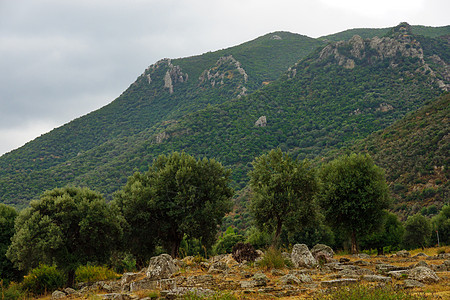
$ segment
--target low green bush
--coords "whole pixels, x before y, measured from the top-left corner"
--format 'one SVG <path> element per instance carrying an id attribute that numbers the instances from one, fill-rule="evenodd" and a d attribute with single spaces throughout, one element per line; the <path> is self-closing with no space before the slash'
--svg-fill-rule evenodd
<path id="1" fill-rule="evenodd" d="M 3 280 L 0 280 L 0 296 L 2 300 L 15 300 L 27 298 L 25 294 L 22 290 L 20 285 L 13 283 L 12 283 L 8 285 L 4 284 Z"/>
<path id="2" fill-rule="evenodd" d="M 101 266 L 86 265 L 78 267 L 75 273 L 75 282 L 94 282 L 98 281 L 118 279 L 120 276 L 112 270 L 108 268 Z"/>
<path id="3" fill-rule="evenodd" d="M 281 250 L 274 247 L 270 247 L 265 253 L 264 257 L 258 263 L 259 266 L 266 269 L 281 269 L 285 267 L 291 267 L 291 262 L 287 259 L 283 257 L 282 252 Z"/>
<path id="4" fill-rule="evenodd" d="M 430 299 L 423 294 L 419 295 L 415 294 L 414 295 L 406 291 L 401 290 L 397 290 L 390 286 L 380 287 L 375 287 L 360 285 L 353 285 L 349 287 L 343 287 L 336 290 L 327 295 L 322 294 L 313 298 L 317 300 L 319 299 L 332 300 L 411 300 Z"/>
<path id="5" fill-rule="evenodd" d="M 24 279 L 21 285 L 22 290 L 33 295 L 42 295 L 51 292 L 60 288 L 64 286 L 66 282 L 66 278 L 63 272 L 57 269 L 56 266 L 49 266 L 42 263 L 39 267 L 32 269 L 28 275 L 24 277 Z"/>

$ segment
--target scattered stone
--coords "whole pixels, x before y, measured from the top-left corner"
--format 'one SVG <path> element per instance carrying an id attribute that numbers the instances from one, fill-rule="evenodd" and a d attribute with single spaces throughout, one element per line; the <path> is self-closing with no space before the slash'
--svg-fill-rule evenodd
<path id="1" fill-rule="evenodd" d="M 230 271 L 230 269 L 225 262 L 221 261 L 220 261 L 213 263 L 210 267 L 207 273 L 213 274 L 217 274 L 226 273 Z"/>
<path id="2" fill-rule="evenodd" d="M 136 280 L 142 274 L 138 273 L 133 273 L 129 272 L 131 273 L 124 273 L 122 276 L 121 283 L 122 287 L 131 282 Z"/>
<path id="3" fill-rule="evenodd" d="M 362 280 L 363 280 L 371 282 L 377 282 L 390 283 L 392 282 L 392 278 L 383 276 L 375 275 L 364 275 L 362 276 Z"/>
<path id="4" fill-rule="evenodd" d="M 387 272 L 387 275 L 392 277 L 398 280 L 403 278 L 407 278 L 408 276 L 409 270 L 400 270 L 396 271 L 391 271 Z"/>
<path id="5" fill-rule="evenodd" d="M 203 288 L 194 288 L 181 287 L 177 288 L 168 290 L 164 290 L 160 292 L 161 296 L 165 299 L 176 299 L 181 298 L 184 296 L 188 294 L 192 294 L 200 298 L 204 298 L 210 296 L 214 294 L 214 291 L 209 289 Z"/>
<path id="6" fill-rule="evenodd" d="M 78 292 L 74 289 L 69 287 L 67 288 L 65 288 L 64 291 L 65 294 L 68 295 L 76 294 Z"/>
<path id="7" fill-rule="evenodd" d="M 410 288 L 423 287 L 426 286 L 422 283 L 416 280 L 408 279 L 407 278 L 404 282 L 403 287 L 406 288 Z"/>
<path id="8" fill-rule="evenodd" d="M 151 279 L 161 279 L 170 278 L 173 273 L 178 272 L 179 268 L 175 264 L 171 256 L 167 254 L 162 254 L 151 258 L 148 269 L 147 268 L 146 276 Z"/>
<path id="9" fill-rule="evenodd" d="M 318 253 L 323 253 L 327 259 L 332 259 L 334 256 L 334 252 L 331 247 L 328 246 L 323 244 L 317 244 L 311 249 L 311 253 L 316 260 L 320 260 L 316 257 L 320 254 Z"/>
<path id="10" fill-rule="evenodd" d="M 381 273 L 387 273 L 391 271 L 398 271 L 406 269 L 403 267 L 399 267 L 387 264 L 380 264 L 376 266 L 376 270 Z"/>
<path id="11" fill-rule="evenodd" d="M 412 257 L 414 258 L 425 257 L 430 257 L 424 253 L 420 252 L 422 253 L 419 253 Z"/>
<path id="12" fill-rule="evenodd" d="M 409 257 L 411 256 L 409 252 L 405 250 L 400 250 L 402 251 L 398 251 L 396 254 L 397 257 Z"/>
<path id="13" fill-rule="evenodd" d="M 412 268 L 417 267 L 429 267 L 429 265 L 424 261 L 419 261 L 418 263 L 412 266 Z"/>
<path id="14" fill-rule="evenodd" d="M 321 286 L 324 287 L 338 287 L 345 286 L 358 283 L 359 280 L 352 278 L 346 278 L 344 279 L 339 279 L 324 281 L 320 282 Z"/>
<path id="15" fill-rule="evenodd" d="M 295 276 L 291 274 L 288 274 L 280 278 L 280 281 L 284 284 L 297 284 L 297 285 L 301 283 L 301 281 Z"/>
<path id="16" fill-rule="evenodd" d="M 439 281 L 440 279 L 439 278 L 434 271 L 429 268 L 425 267 L 417 267 L 413 269 L 411 269 L 408 273 L 408 278 L 411 279 L 426 283 L 434 283 Z"/>
<path id="17" fill-rule="evenodd" d="M 285 272 L 281 270 L 277 269 L 272 269 L 271 272 L 272 275 L 275 276 L 284 276 L 285 274 Z"/>
<path id="18" fill-rule="evenodd" d="M 369 262 L 362 260 L 358 260 L 354 262 L 355 265 L 362 266 L 369 266 L 370 264 Z"/>
<path id="19" fill-rule="evenodd" d="M 436 272 L 446 272 L 447 270 L 447 266 L 444 264 L 440 264 L 442 265 L 431 265 L 431 269 Z"/>
<path id="20" fill-rule="evenodd" d="M 56 292 L 55 290 L 52 294 L 52 299 L 60 299 L 66 297 L 66 294 L 64 292 L 56 290 Z"/>
<path id="21" fill-rule="evenodd" d="M 361 259 L 369 259 L 371 258 L 370 255 L 364 253 L 360 253 L 355 255 L 353 255 Z"/>
<path id="22" fill-rule="evenodd" d="M 291 255 L 291 259 L 295 267 L 299 268 L 300 267 L 312 268 L 318 265 L 316 260 L 311 253 L 308 248 L 307 245 L 303 244 L 295 244 L 292 251 Z"/>
<path id="23" fill-rule="evenodd" d="M 339 263 L 343 264 L 346 263 L 350 262 L 350 259 L 343 257 L 339 259 Z"/>

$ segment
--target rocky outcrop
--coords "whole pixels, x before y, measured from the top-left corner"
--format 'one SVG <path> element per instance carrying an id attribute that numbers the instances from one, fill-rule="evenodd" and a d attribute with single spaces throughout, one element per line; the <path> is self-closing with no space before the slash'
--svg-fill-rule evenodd
<path id="1" fill-rule="evenodd" d="M 154 64 L 148 67 L 142 75 L 147 79 L 148 84 L 150 84 L 159 77 L 154 74 L 162 68 L 162 71 L 166 70 L 162 79 L 164 83 L 164 88 L 168 90 L 171 95 L 174 91 L 174 86 L 178 83 L 182 83 L 187 82 L 189 77 L 187 73 L 183 73 L 180 66 L 174 65 L 172 64 L 171 59 L 166 59 L 161 60 Z"/>
<path id="2" fill-rule="evenodd" d="M 170 278 L 172 274 L 178 271 L 180 269 L 175 264 L 171 256 L 167 254 L 162 254 L 151 258 L 150 261 L 149 266 L 147 270 L 146 275 L 149 279 L 154 279 L 152 280 Z"/>
<path id="3" fill-rule="evenodd" d="M 295 267 L 299 268 L 300 267 L 312 268 L 318 265 L 316 260 L 311 253 L 308 248 L 307 245 L 303 244 L 295 244 L 292 251 L 291 255 L 291 259 Z"/>
<path id="4" fill-rule="evenodd" d="M 199 85 L 202 86 L 208 84 L 212 87 L 221 86 L 225 84 L 226 80 L 233 80 L 237 86 L 236 87 L 236 92 L 238 96 L 242 96 L 246 94 L 247 89 L 244 85 L 248 82 L 248 75 L 242 66 L 240 62 L 235 59 L 232 55 L 222 56 L 224 57 L 219 58 L 214 67 L 203 71 L 199 78 Z M 235 76 L 239 76 L 240 78 L 235 79 Z"/>
<path id="5" fill-rule="evenodd" d="M 333 258 L 334 256 L 334 252 L 331 247 L 328 246 L 323 244 L 316 244 L 310 251 L 313 256 L 316 260 L 318 260 L 318 256 L 325 256 L 327 260 L 327 262 Z"/>
<path id="6" fill-rule="evenodd" d="M 429 268 L 425 267 L 418 267 L 411 269 L 408 273 L 408 278 L 411 279 L 416 280 L 420 282 L 427 283 L 434 283 L 439 281 L 440 279 L 436 274 L 434 271 Z"/>
<path id="7" fill-rule="evenodd" d="M 266 116 L 262 116 L 258 118 L 258 119 L 255 123 L 255 127 L 266 127 L 267 125 L 267 120 Z"/>

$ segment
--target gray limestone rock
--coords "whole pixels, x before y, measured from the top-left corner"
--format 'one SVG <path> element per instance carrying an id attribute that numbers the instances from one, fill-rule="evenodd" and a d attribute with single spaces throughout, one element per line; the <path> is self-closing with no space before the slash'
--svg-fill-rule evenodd
<path id="1" fill-rule="evenodd" d="M 292 251 L 291 255 L 291 259 L 295 267 L 299 268 L 301 267 L 312 268 L 318 265 L 316 260 L 311 253 L 308 248 L 307 245 L 303 244 L 295 244 Z"/>
<path id="2" fill-rule="evenodd" d="M 434 271 L 429 268 L 425 267 L 418 267 L 411 269 L 408 273 L 408 278 L 411 279 L 426 283 L 434 283 L 439 281 L 440 279 L 436 274 Z"/>
<path id="3" fill-rule="evenodd" d="M 174 262 L 171 256 L 167 254 L 162 254 L 151 258 L 148 269 L 147 268 L 146 276 L 151 279 L 159 279 L 170 278 L 172 274 L 178 271 L 179 269 Z"/>

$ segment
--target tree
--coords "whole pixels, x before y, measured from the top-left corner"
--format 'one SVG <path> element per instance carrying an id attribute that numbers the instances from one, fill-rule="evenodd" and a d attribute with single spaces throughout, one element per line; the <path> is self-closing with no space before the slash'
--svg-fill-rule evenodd
<path id="1" fill-rule="evenodd" d="M 440 239 L 440 243 L 442 243 L 446 245 L 450 245 L 450 206 L 448 205 L 444 205 L 441 210 L 439 214 L 432 219 L 433 231 L 437 232 L 437 235 L 438 233 Z"/>
<path id="2" fill-rule="evenodd" d="M 316 206 L 314 202 L 314 196 L 318 188 L 315 171 L 306 160 L 301 161 L 293 160 L 290 156 L 278 149 L 273 149 L 268 154 L 264 154 L 257 158 L 252 162 L 253 166 L 253 170 L 249 172 L 250 180 L 250 186 L 252 191 L 250 209 L 260 230 L 266 229 L 275 233 L 272 244 L 276 245 L 279 241 L 283 224 L 291 229 L 297 226 L 304 226 L 311 222 L 316 214 Z"/>
<path id="3" fill-rule="evenodd" d="M 321 184 L 320 195 L 320 200 L 326 219 L 333 227 L 341 229 L 351 237 L 351 249 L 352 253 L 358 253 L 357 238 L 376 231 L 381 225 L 383 219 L 384 209 L 388 208 L 389 203 L 388 196 L 388 189 L 383 170 L 375 165 L 373 161 L 369 155 L 359 154 L 353 154 L 339 157 L 323 166 L 320 171 Z"/>
<path id="4" fill-rule="evenodd" d="M 365 248 L 376 248 L 379 256 L 380 255 L 384 254 L 384 247 L 389 247 L 390 250 L 401 250 L 397 248 L 399 248 L 402 242 L 405 230 L 402 224 L 395 213 L 385 212 L 385 214 L 383 217 L 382 227 L 380 231 L 374 232 L 364 237 L 361 243 Z"/>
<path id="5" fill-rule="evenodd" d="M 73 287 L 75 271 L 78 266 L 90 262 L 106 263 L 110 257 L 111 252 L 121 234 L 121 220 L 118 214 L 108 205 L 100 194 L 85 188 L 68 187 L 64 188 L 57 188 L 43 193 L 39 200 L 31 201 L 29 207 L 20 213 L 15 224 L 15 233 L 6 256 L 11 259 L 20 269 L 25 270 L 35 267 L 42 263 L 51 265 L 55 263 L 58 267 L 66 272 L 68 276 L 68 285 Z"/>
<path id="6" fill-rule="evenodd" d="M 405 223 L 405 228 L 404 243 L 406 247 L 410 249 L 420 247 L 424 249 L 429 240 L 431 233 L 431 227 L 430 220 L 424 216 L 419 213 L 408 217 Z"/>
<path id="7" fill-rule="evenodd" d="M 117 193 L 115 200 L 129 225 L 127 236 L 134 236 L 136 240 L 144 242 L 151 235 L 158 239 L 153 243 L 161 242 L 164 247 L 173 257 L 177 257 L 180 244 L 184 237 L 201 239 L 202 243 L 208 247 L 214 243 L 216 234 L 223 217 L 231 208 L 231 198 L 234 191 L 229 187 L 231 171 L 227 170 L 218 162 L 213 159 L 209 160 L 205 158 L 201 160 L 197 160 L 193 157 L 184 153 L 175 152 L 167 156 L 160 155 L 145 174 L 137 173 L 129 180 L 123 190 Z"/>
<path id="8" fill-rule="evenodd" d="M 16 210 L 12 207 L 8 206 L 4 204 L 0 204 L 0 279 L 12 280 L 16 280 L 20 278 L 21 272 L 14 267 L 12 262 L 6 257 L 7 250 L 11 243 L 11 239 L 14 234 L 14 223 L 16 218 L 18 214 Z"/>

